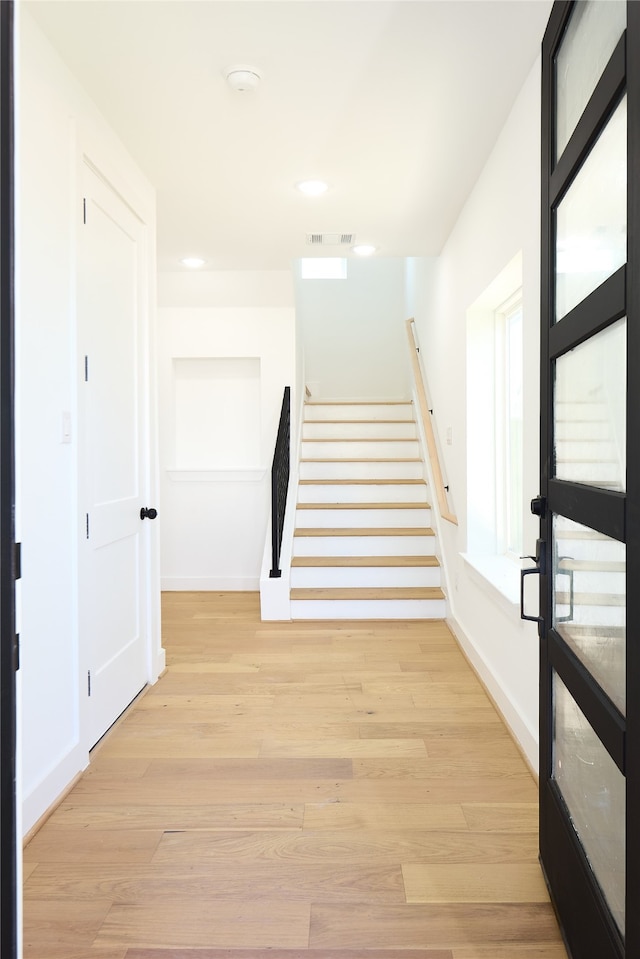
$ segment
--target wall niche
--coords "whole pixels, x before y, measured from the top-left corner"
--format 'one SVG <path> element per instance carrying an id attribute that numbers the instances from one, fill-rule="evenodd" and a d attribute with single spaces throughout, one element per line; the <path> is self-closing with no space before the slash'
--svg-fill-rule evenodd
<path id="1" fill-rule="evenodd" d="M 258 469 L 261 465 L 261 370 L 259 357 L 173 357 L 175 435 L 175 469 L 204 471 Z"/>

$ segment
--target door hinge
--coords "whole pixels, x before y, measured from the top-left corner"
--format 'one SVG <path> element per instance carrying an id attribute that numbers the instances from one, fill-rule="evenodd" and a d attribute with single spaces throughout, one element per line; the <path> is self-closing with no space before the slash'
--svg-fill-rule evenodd
<path id="1" fill-rule="evenodd" d="M 14 647 L 13 651 L 14 669 L 17 672 L 20 668 L 20 634 L 16 633 L 14 637 Z"/>
<path id="2" fill-rule="evenodd" d="M 90 536 L 89 521 L 89 515 L 90 514 L 86 513 L 86 539 L 88 540 Z"/>
<path id="3" fill-rule="evenodd" d="M 85 355 L 84 360 L 84 378 L 85 382 L 88 382 L 89 376 L 89 364 L 88 355 Z"/>
<path id="4" fill-rule="evenodd" d="M 14 543 L 14 579 L 17 580 L 21 579 L 21 543 Z"/>
<path id="5" fill-rule="evenodd" d="M 88 697 L 91 697 L 91 674 L 90 670 L 88 670 L 87 677 L 87 691 Z"/>
<path id="6" fill-rule="evenodd" d="M 86 198 L 83 198 L 83 224 L 86 225 L 87 221 L 87 203 Z"/>

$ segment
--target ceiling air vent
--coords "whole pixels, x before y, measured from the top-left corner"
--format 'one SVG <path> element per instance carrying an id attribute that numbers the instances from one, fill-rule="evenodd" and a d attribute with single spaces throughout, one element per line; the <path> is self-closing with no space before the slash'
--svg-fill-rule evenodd
<path id="1" fill-rule="evenodd" d="M 355 235 L 351 233 L 311 233 L 306 236 L 308 245 L 317 246 L 351 246 L 354 240 Z"/>

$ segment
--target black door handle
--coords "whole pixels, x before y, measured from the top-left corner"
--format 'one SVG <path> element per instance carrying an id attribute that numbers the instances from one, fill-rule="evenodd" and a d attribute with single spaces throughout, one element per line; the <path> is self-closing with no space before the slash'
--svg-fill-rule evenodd
<path id="1" fill-rule="evenodd" d="M 144 507 L 140 509 L 140 519 L 143 520 L 146 518 L 153 520 L 158 516 L 156 508 L 146 508 Z"/>
<path id="2" fill-rule="evenodd" d="M 544 621 L 542 617 L 538 616 L 527 615 L 524 610 L 524 585 L 526 576 L 534 574 L 540 575 L 542 571 L 539 566 L 521 570 L 520 597 L 520 616 L 522 620 L 531 621 L 539 624 Z"/>
<path id="3" fill-rule="evenodd" d="M 539 625 L 544 622 L 544 618 L 540 616 L 533 616 L 525 614 L 524 605 L 524 599 L 525 577 L 529 575 L 546 575 L 546 553 L 545 544 L 540 538 L 536 542 L 536 556 L 524 556 L 520 559 L 532 559 L 536 564 L 534 567 L 521 570 L 520 597 L 520 613 L 521 619 L 538 623 Z"/>

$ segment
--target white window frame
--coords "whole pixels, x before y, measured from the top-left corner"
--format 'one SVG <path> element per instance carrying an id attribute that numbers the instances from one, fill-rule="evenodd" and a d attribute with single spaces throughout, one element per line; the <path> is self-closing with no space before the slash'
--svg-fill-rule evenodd
<path id="1" fill-rule="evenodd" d="M 496 518 L 496 553 L 505 555 L 511 560 L 519 563 L 523 552 L 523 525 L 522 518 L 523 488 L 522 439 L 520 443 L 519 463 L 514 476 L 511 442 L 511 421 L 515 412 L 520 423 L 520 432 L 522 438 L 523 406 L 522 390 L 523 370 L 522 335 L 523 331 L 522 289 L 520 288 L 496 309 L 494 317 L 495 373 L 494 425 Z M 520 351 L 515 357 L 511 349 L 509 324 L 515 316 L 519 319 Z M 520 397 L 518 408 L 514 410 L 511 387 L 514 377 L 520 388 Z"/>

